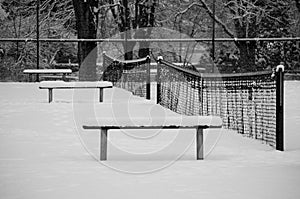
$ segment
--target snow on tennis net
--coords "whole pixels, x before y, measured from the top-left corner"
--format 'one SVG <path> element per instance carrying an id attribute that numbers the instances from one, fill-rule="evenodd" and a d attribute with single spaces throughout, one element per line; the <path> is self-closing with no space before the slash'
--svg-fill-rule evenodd
<path id="1" fill-rule="evenodd" d="M 159 60 L 158 72 L 157 99 L 159 104 L 181 114 L 190 115 L 211 115 L 220 116 L 223 121 L 223 127 L 234 130 L 246 136 L 261 140 L 272 146 L 276 146 L 276 82 L 272 75 L 272 72 L 263 72 L 240 74 L 225 75 L 209 74 L 202 74 L 184 69 L 164 60 Z"/>

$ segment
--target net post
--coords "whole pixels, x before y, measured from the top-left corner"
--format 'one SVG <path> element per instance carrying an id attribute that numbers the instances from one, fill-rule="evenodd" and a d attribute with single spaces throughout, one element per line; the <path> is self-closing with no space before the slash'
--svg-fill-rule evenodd
<path id="1" fill-rule="evenodd" d="M 284 66 L 282 65 L 278 65 L 276 69 L 275 76 L 276 74 L 276 150 L 283 151 L 284 151 Z"/>
<path id="2" fill-rule="evenodd" d="M 104 77 L 104 72 L 106 68 L 106 51 L 103 51 L 102 54 L 102 59 L 103 57 L 102 64 L 102 75 L 100 77 L 100 81 L 104 81 L 105 80 Z"/>
<path id="3" fill-rule="evenodd" d="M 161 81 L 160 77 L 161 71 L 161 62 L 163 59 L 162 55 L 161 57 L 160 55 L 157 59 L 157 76 L 156 74 L 157 88 L 156 93 L 157 101 L 156 99 L 157 104 L 160 104 L 161 100 L 160 92 L 161 90 Z"/>
<path id="4" fill-rule="evenodd" d="M 147 75 L 146 90 L 146 99 L 150 100 L 151 98 L 151 85 L 150 70 L 150 63 L 151 61 L 150 56 L 147 56 Z"/>

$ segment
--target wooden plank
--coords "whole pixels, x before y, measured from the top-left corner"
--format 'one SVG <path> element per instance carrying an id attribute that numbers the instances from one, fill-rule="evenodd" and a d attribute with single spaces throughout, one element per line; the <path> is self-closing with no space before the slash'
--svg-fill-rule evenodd
<path id="1" fill-rule="evenodd" d="M 56 89 L 96 89 L 103 88 L 101 89 L 106 88 L 112 88 L 112 86 L 103 86 L 105 87 L 101 86 L 83 86 L 79 87 L 78 85 L 78 87 L 74 86 L 49 86 L 45 87 L 43 86 L 38 87 L 41 89 L 47 89 L 51 88 Z"/>
<path id="2" fill-rule="evenodd" d="M 52 88 L 57 89 L 65 89 L 80 88 L 84 88 L 82 89 L 89 88 L 112 88 L 113 86 L 114 85 L 110 82 L 106 81 L 86 82 L 83 81 L 79 82 L 73 82 L 55 81 L 43 81 L 42 83 L 41 81 L 39 88 L 42 89 Z"/>
<path id="3" fill-rule="evenodd" d="M 45 75 L 47 76 L 43 75 L 39 77 L 42 77 L 40 78 L 47 79 L 60 79 L 64 78 L 67 79 L 71 79 L 78 80 L 79 78 L 75 76 L 64 76 L 64 77 L 61 75 Z"/>
<path id="4" fill-rule="evenodd" d="M 205 116 L 168 116 L 161 118 L 150 118 L 141 116 L 139 117 L 130 116 L 132 117 L 117 117 L 117 109 L 115 109 L 115 116 L 108 113 L 107 117 L 95 118 L 88 119 L 88 117 L 83 126 L 84 129 L 99 129 L 103 127 L 114 129 L 137 129 L 141 128 L 148 129 L 166 129 L 179 128 L 177 129 L 195 128 L 198 126 L 205 129 L 208 128 L 222 128 L 222 123 L 221 118 L 214 116 L 209 117 Z M 99 122 L 96 124 L 94 123 L 95 119 Z M 102 108 L 105 109 L 105 107 Z"/>
<path id="5" fill-rule="evenodd" d="M 71 69 L 27 69 L 23 70 L 23 73 L 28 74 L 60 74 L 64 73 L 68 74 L 73 72 L 72 71 Z"/>
<path id="6" fill-rule="evenodd" d="M 123 126 L 125 127 L 117 126 L 105 126 L 105 128 L 110 129 L 194 129 L 198 127 L 203 128 L 201 129 L 214 128 L 220 128 L 223 126 L 211 126 L 205 125 L 201 126 L 197 125 L 189 126 L 180 126 L 173 125 L 169 126 Z M 90 130 L 102 129 L 104 127 L 100 126 L 95 126 L 83 125 L 83 129 Z"/>

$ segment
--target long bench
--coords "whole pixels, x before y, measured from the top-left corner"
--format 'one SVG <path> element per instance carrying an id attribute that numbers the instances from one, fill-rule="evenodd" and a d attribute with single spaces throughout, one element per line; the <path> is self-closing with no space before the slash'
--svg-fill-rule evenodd
<path id="1" fill-rule="evenodd" d="M 103 89 L 108 88 L 112 88 L 113 86 L 111 82 L 106 81 L 86 82 L 73 82 L 55 81 L 42 81 L 40 84 L 39 88 L 42 89 L 48 89 L 48 101 L 50 104 L 53 100 L 53 89 L 99 89 L 99 102 L 103 102 Z"/>
<path id="2" fill-rule="evenodd" d="M 47 74 L 55 76 L 54 75 L 56 75 L 56 76 L 61 75 L 59 76 L 60 78 L 58 79 L 64 80 L 68 79 L 66 77 L 67 75 L 72 73 L 72 70 L 70 69 L 26 69 L 24 70 L 23 71 L 24 74 L 28 74 L 29 76 L 29 81 L 32 81 L 32 75 L 37 74 L 41 75 L 39 74 L 45 75 Z"/>
<path id="3" fill-rule="evenodd" d="M 99 117 L 91 119 L 91 118 L 86 120 L 83 125 L 83 129 L 90 130 L 100 130 L 100 136 L 99 157 L 101 161 L 107 160 L 107 144 L 108 134 L 110 130 L 115 129 L 137 129 L 135 130 L 142 129 L 195 129 L 196 135 L 196 140 L 197 152 L 196 156 L 198 161 L 204 159 L 203 144 L 203 130 L 209 128 L 222 128 L 222 121 L 220 117 L 214 116 L 187 116 L 178 114 L 171 111 L 159 105 L 146 103 L 147 104 L 132 104 L 109 104 L 105 105 L 101 103 L 101 112 L 103 115 Z M 151 113 L 152 117 L 147 112 L 155 110 L 153 109 L 159 110 L 159 111 L 156 117 Z M 123 111 L 130 110 L 130 114 L 128 115 Z M 165 111 L 162 117 L 161 111 Z"/>

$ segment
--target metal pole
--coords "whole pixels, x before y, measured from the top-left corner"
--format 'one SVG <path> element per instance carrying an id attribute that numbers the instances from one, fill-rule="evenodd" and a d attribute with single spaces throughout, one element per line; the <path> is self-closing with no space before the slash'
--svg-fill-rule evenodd
<path id="1" fill-rule="evenodd" d="M 161 60 L 163 60 L 163 57 L 161 56 L 159 56 L 157 60 L 157 74 L 156 79 L 157 83 L 156 96 L 157 94 L 156 99 L 157 97 L 156 103 L 159 104 L 160 104 L 161 100 L 161 95 L 160 97 L 161 91 L 161 76 L 160 78 L 161 70 Z"/>
<path id="2" fill-rule="evenodd" d="M 151 71 L 150 67 L 151 59 L 149 55 L 147 58 L 147 75 L 146 90 L 146 99 L 150 100 L 151 98 L 151 79 L 150 74 L 151 76 L 150 69 Z"/>
<path id="3" fill-rule="evenodd" d="M 276 69 L 276 150 L 283 151 L 284 151 L 284 67 L 283 65 L 279 65 Z"/>
<path id="4" fill-rule="evenodd" d="M 212 56 L 213 64 L 212 71 L 214 74 L 215 70 L 215 0 L 213 0 L 213 5 L 212 9 L 213 13 L 213 17 L 212 30 L 213 28 L 212 35 Z"/>
<path id="5" fill-rule="evenodd" d="M 39 53 L 40 48 L 39 43 L 39 12 L 40 0 L 37 0 L 36 5 L 36 30 L 37 46 L 37 69 L 39 69 L 39 58 L 40 60 Z M 39 82 L 39 74 L 36 74 L 36 81 Z"/>

